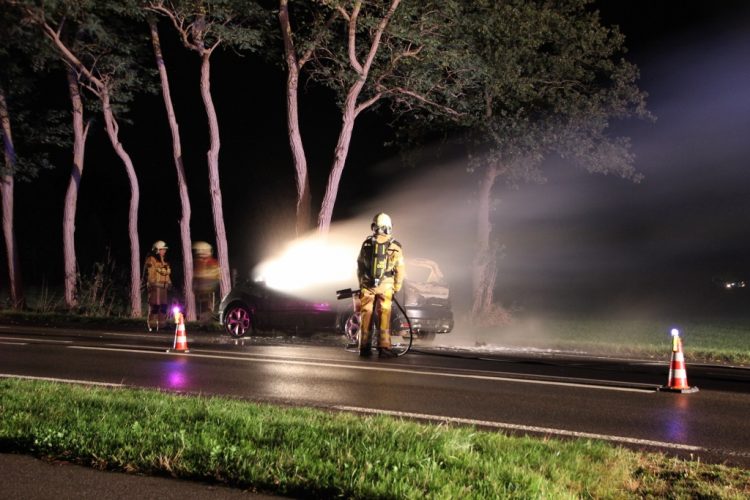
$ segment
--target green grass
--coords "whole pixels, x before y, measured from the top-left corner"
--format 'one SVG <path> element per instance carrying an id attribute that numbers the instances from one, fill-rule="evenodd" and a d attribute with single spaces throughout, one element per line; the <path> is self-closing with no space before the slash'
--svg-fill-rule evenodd
<path id="1" fill-rule="evenodd" d="M 557 323 L 561 338 L 567 338 L 584 346 L 589 345 L 589 350 L 602 352 L 607 344 L 614 344 L 617 353 L 641 352 L 645 354 L 659 357 L 670 353 L 671 339 L 669 332 L 673 326 L 668 323 L 657 321 L 619 320 L 615 321 L 594 320 L 590 321 L 575 321 L 567 323 Z M 692 320 L 679 325 L 680 335 L 683 341 L 686 359 L 690 361 L 721 362 L 744 364 L 750 364 L 750 352 L 747 347 L 750 340 L 750 327 L 747 323 L 731 321 L 708 321 Z"/>
<path id="2" fill-rule="evenodd" d="M 100 468 L 213 481 L 255 490 L 300 497 L 335 498 L 630 498 L 656 497 L 745 498 L 750 494 L 750 471 L 675 459 L 658 454 L 640 454 L 593 440 L 564 441 L 511 436 L 464 427 L 425 424 L 386 417 L 369 417 L 301 408 L 286 408 L 221 398 L 190 397 L 145 390 L 102 388 L 3 378 L 0 382 L 0 448 L 91 465 Z"/>
<path id="3" fill-rule="evenodd" d="M 734 319 L 691 319 L 678 324 L 656 319 L 637 319 L 580 317 L 582 318 L 552 318 L 529 320 L 519 318 L 507 326 L 481 331 L 478 338 L 488 343 L 506 345 L 571 350 L 614 356 L 637 356 L 660 359 L 669 357 L 671 350 L 670 330 L 674 327 L 680 328 L 686 361 L 727 364 L 750 365 L 750 320 Z"/>

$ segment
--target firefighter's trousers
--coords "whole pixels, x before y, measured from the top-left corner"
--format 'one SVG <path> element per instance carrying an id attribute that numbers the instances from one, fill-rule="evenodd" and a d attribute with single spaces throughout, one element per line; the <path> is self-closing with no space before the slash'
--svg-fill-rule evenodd
<path id="1" fill-rule="evenodd" d="M 393 292 L 393 288 L 387 284 L 381 284 L 378 288 L 372 289 L 363 288 L 361 292 L 360 301 L 361 323 L 360 345 L 359 346 L 360 350 L 368 348 L 371 338 L 373 326 L 373 312 L 377 307 L 379 338 L 376 347 L 388 349 L 391 348 L 390 328 Z"/>

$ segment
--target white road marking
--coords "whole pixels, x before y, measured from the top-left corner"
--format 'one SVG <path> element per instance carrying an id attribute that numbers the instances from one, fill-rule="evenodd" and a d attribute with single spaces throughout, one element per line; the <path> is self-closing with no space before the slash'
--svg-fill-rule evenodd
<path id="1" fill-rule="evenodd" d="M 7 342 L 0 340 L 0 344 L 3 345 L 27 345 L 30 343 L 26 342 Z"/>
<path id="2" fill-rule="evenodd" d="M 119 348 L 125 348 L 125 350 L 141 349 L 147 351 L 151 350 L 152 351 L 161 351 L 165 348 L 148 345 L 150 346 L 141 345 L 125 344 L 107 343 L 106 346 Z M 73 346 L 69 346 L 72 348 Z M 118 349 L 116 350 L 122 350 Z"/>
<path id="3" fill-rule="evenodd" d="M 32 380 L 36 380 L 74 384 L 78 384 L 99 386 L 112 387 L 125 387 L 125 385 L 123 384 L 102 382 L 83 380 L 48 377 L 42 377 L 11 374 L 4 374 L 0 373 L 0 378 L 14 378 Z"/>
<path id="4" fill-rule="evenodd" d="M 337 410 L 357 413 L 372 414 L 419 419 L 424 420 L 472 425 L 494 428 L 572 437 L 594 439 L 636 445 L 641 445 L 695 452 L 708 452 L 707 448 L 698 446 L 618 436 L 551 428 L 508 423 L 473 419 L 407 412 L 374 409 L 370 408 L 346 406 L 333 406 L 332 408 Z"/>
<path id="5" fill-rule="evenodd" d="M 11 340 L 28 342 L 37 343 L 44 343 L 67 344 L 71 344 L 75 341 L 63 340 L 54 340 L 43 338 L 42 339 L 38 338 L 11 337 L 7 337 L 3 336 L 4 337 L 0 337 L 0 340 Z"/>
<path id="6" fill-rule="evenodd" d="M 451 378 L 458 378 L 504 382 L 583 388 L 625 392 L 652 393 L 656 392 L 656 386 L 648 386 L 648 388 L 622 387 L 606 385 L 599 385 L 581 382 L 567 382 L 547 380 L 524 379 L 498 376 L 456 373 L 449 373 L 415 370 L 382 366 L 354 365 L 350 364 L 292 360 L 287 358 L 273 359 L 204 354 L 193 351 L 188 356 L 204 358 L 232 360 L 248 362 L 325 367 L 340 369 L 342 368 L 367 371 L 374 371 L 407 374 L 411 376 L 418 375 Z M 180 353 L 166 353 L 166 346 L 164 352 L 154 351 L 147 351 L 132 349 L 120 349 L 84 346 L 67 346 L 71 349 L 103 351 L 111 351 L 168 355 L 184 355 Z"/>

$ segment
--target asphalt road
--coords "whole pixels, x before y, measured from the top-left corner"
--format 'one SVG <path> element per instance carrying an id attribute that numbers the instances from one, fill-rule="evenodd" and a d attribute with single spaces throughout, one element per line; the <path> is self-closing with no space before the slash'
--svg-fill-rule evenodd
<path id="1" fill-rule="evenodd" d="M 189 354 L 167 353 L 173 335 L 0 327 L 0 374 L 149 387 L 191 393 L 231 395 L 252 400 L 364 413 L 379 412 L 426 420 L 477 425 L 506 432 L 571 437 L 580 436 L 606 440 L 634 448 L 663 451 L 708 461 L 750 466 L 750 436 L 747 432 L 747 409 L 750 405 L 750 369 L 688 365 L 688 379 L 701 390 L 693 394 L 675 394 L 656 391 L 667 379 L 668 363 L 522 353 L 487 355 L 475 352 L 420 350 L 398 359 L 361 359 L 330 340 L 294 342 L 274 337 L 236 341 L 222 335 L 188 332 Z"/>
<path id="2" fill-rule="evenodd" d="M 59 500 L 64 499 L 87 500 L 153 499 L 166 500 L 183 500 L 187 498 L 208 498 L 219 500 L 235 500 L 246 499 L 261 500 L 280 499 L 280 497 L 265 495 L 223 486 L 163 477 L 147 476 L 97 470 L 92 468 L 59 461 L 51 462 L 23 455 L 0 453 L 0 464 L 3 474 L 0 484 L 0 498 L 10 499 Z"/>

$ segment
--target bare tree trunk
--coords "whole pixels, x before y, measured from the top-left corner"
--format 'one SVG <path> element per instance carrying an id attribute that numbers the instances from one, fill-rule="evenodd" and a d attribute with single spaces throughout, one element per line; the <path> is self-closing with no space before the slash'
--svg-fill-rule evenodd
<path id="1" fill-rule="evenodd" d="M 477 214 L 477 244 L 475 257 L 473 265 L 473 293 L 472 316 L 477 317 L 489 311 L 492 304 L 497 268 L 497 247 L 491 240 L 492 225 L 490 219 L 491 195 L 494 184 L 499 172 L 496 166 L 488 166 L 479 187 Z"/>
<path id="2" fill-rule="evenodd" d="M 220 141 L 218 121 L 210 90 L 210 59 L 211 51 L 204 51 L 201 56 L 201 77 L 200 88 L 208 118 L 210 137 L 210 148 L 207 154 L 209 171 L 209 179 L 212 208 L 216 237 L 217 253 L 220 269 L 220 290 L 222 297 L 227 295 L 231 289 L 230 268 L 229 263 L 226 233 L 224 221 L 219 173 L 219 159 Z"/>
<path id="3" fill-rule="evenodd" d="M 109 90 L 105 85 L 101 90 L 101 98 L 107 133 L 114 149 L 124 164 L 130 185 L 131 195 L 128 222 L 131 256 L 131 317 L 136 318 L 142 316 L 142 309 L 140 289 L 141 270 L 140 263 L 140 248 L 137 224 L 138 220 L 139 194 L 139 187 L 132 161 L 119 140 L 119 126 L 114 116 L 110 102 Z"/>
<path id="4" fill-rule="evenodd" d="M 299 125 L 298 94 L 299 73 L 301 65 L 296 56 L 289 19 L 288 4 L 287 0 L 280 0 L 279 18 L 283 38 L 288 71 L 287 80 L 287 117 L 289 138 L 295 169 L 295 176 L 297 191 L 296 220 L 296 235 L 300 236 L 309 229 L 311 213 L 311 196 L 306 158 Z"/>
<path id="5" fill-rule="evenodd" d="M 347 97 L 342 118 L 342 124 L 334 155 L 334 159 L 318 218 L 318 230 L 321 234 L 329 231 L 333 210 L 337 195 L 338 188 L 345 164 L 351 140 L 354 125 L 357 114 L 355 109 L 357 99 L 365 82 L 360 80 L 351 88 Z"/>
<path id="6" fill-rule="evenodd" d="M 72 109 L 74 141 L 73 148 L 73 164 L 64 203 L 63 230 L 64 276 L 64 296 L 67 307 L 72 308 L 78 305 L 76 294 L 77 276 L 77 261 L 75 247 L 75 222 L 77 207 L 77 201 L 84 164 L 85 145 L 89 124 L 84 125 L 83 114 L 83 107 L 77 78 L 72 68 L 67 71 L 69 94 L 71 99 Z"/>
<path id="7" fill-rule="evenodd" d="M 193 285 L 193 261 L 191 247 L 191 234 L 190 230 L 191 212 L 191 207 L 185 175 L 182 157 L 180 133 L 172 101 L 168 76 L 161 49 L 157 25 L 152 19 L 149 23 L 157 67 L 160 75 L 163 96 L 172 137 L 173 155 L 176 171 L 182 212 L 182 216 L 179 222 L 180 228 L 181 244 L 183 256 L 183 284 L 186 318 L 189 321 L 196 321 L 195 300 Z"/>
<path id="8" fill-rule="evenodd" d="M 401 0 L 391 0 L 389 9 L 376 28 L 372 33 L 372 39 L 366 56 L 363 62 L 358 61 L 358 52 L 356 47 L 357 37 L 357 21 L 362 2 L 358 0 L 354 4 L 352 10 L 348 15 L 348 48 L 350 64 L 357 77 L 356 81 L 352 85 L 347 95 L 342 116 L 342 125 L 335 151 L 333 163 L 318 218 L 318 231 L 326 234 L 329 230 L 334 206 L 341 177 L 345 164 L 350 144 L 355 120 L 359 113 L 372 105 L 382 96 L 378 93 L 358 105 L 357 100 L 367 80 L 369 72 L 379 48 L 382 35 L 399 5 Z"/>
<path id="9" fill-rule="evenodd" d="M 12 309 L 21 309 L 25 306 L 18 249 L 14 229 L 14 179 L 13 174 L 16 162 L 16 158 L 11 129 L 10 117 L 4 92 L 0 88 L 0 124 L 2 131 L 4 146 L 4 156 L 5 162 L 4 171 L 0 177 L 0 195 L 2 199 L 2 224 L 7 256 L 10 301 Z"/>
<path id="10" fill-rule="evenodd" d="M 106 82 L 94 75 L 90 69 L 85 66 L 65 44 L 60 37 L 60 31 L 53 28 L 37 13 L 27 8 L 27 12 L 31 18 L 38 22 L 45 35 L 50 39 L 65 62 L 70 65 L 90 83 L 102 103 L 102 108 L 108 135 L 115 151 L 124 163 L 131 190 L 131 197 L 129 211 L 129 234 L 131 249 L 131 317 L 141 317 L 142 309 L 140 293 L 140 248 L 137 227 L 139 196 L 139 187 L 132 161 L 120 142 L 118 136 L 119 128 L 111 107 L 109 89 Z"/>

